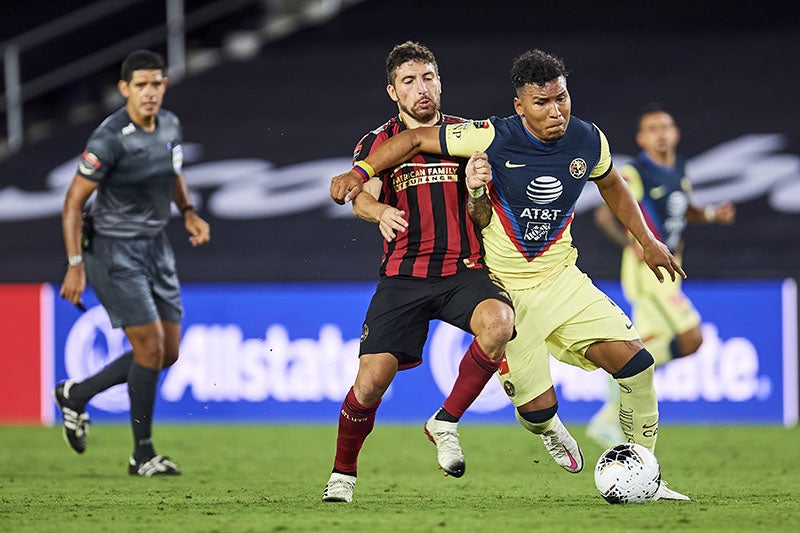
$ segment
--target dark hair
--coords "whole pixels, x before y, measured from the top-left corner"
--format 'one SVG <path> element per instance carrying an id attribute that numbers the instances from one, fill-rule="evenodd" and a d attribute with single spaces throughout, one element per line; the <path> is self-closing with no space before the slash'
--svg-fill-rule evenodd
<path id="1" fill-rule="evenodd" d="M 564 62 L 561 58 L 555 56 L 538 49 L 534 49 L 525 52 L 516 58 L 513 63 L 511 70 L 511 80 L 516 90 L 520 89 L 527 84 L 534 84 L 539 86 L 543 86 L 548 82 L 556 79 L 562 76 L 568 76 Z"/>
<path id="2" fill-rule="evenodd" d="M 130 82 L 134 71 L 139 70 L 161 70 L 165 75 L 165 63 L 164 59 L 160 54 L 147 50 L 136 50 L 128 55 L 122 63 L 121 67 L 120 78 L 125 81 Z"/>
<path id="3" fill-rule="evenodd" d="M 438 66 L 435 58 L 432 52 L 424 45 L 416 42 L 408 41 L 398 45 L 391 50 L 386 59 L 386 67 L 387 81 L 391 86 L 394 82 L 395 72 L 398 67 L 409 61 L 415 61 L 432 64 L 438 75 Z"/>
<path id="4" fill-rule="evenodd" d="M 671 116 L 673 115 L 668 111 L 664 105 L 658 102 L 651 102 L 642 107 L 637 114 L 636 119 L 636 124 L 637 130 L 641 129 L 641 123 L 644 117 L 651 114 L 658 113 L 665 113 Z"/>

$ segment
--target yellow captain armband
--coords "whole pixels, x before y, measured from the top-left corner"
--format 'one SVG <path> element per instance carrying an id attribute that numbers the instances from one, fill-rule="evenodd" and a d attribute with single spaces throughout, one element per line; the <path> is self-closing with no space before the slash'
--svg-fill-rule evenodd
<path id="1" fill-rule="evenodd" d="M 353 169 L 358 172 L 364 177 L 365 181 L 375 176 L 375 172 L 372 166 L 362 160 L 355 163 Z"/>

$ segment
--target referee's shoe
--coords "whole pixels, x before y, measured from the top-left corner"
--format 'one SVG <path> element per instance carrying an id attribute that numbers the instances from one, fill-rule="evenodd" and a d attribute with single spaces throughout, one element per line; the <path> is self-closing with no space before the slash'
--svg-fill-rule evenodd
<path id="1" fill-rule="evenodd" d="M 66 380 L 58 383 L 53 392 L 53 396 L 62 414 L 63 420 L 63 433 L 65 442 L 76 452 L 80 454 L 84 452 L 86 448 L 86 437 L 88 430 L 89 416 L 83 407 L 79 408 L 72 403 L 69 396 L 69 390 L 76 383 L 70 380 Z"/>

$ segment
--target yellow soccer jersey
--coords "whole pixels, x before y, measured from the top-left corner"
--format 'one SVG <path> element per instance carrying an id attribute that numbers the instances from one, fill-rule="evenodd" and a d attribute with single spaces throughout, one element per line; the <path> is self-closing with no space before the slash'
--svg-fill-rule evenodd
<path id="1" fill-rule="evenodd" d="M 440 143 L 445 154 L 469 158 L 475 151 L 486 151 L 492 168 L 492 181 L 488 188 L 493 210 L 491 221 L 482 232 L 486 264 L 508 289 L 523 289 L 535 286 L 556 270 L 575 263 L 578 254 L 573 245 L 570 230 L 576 202 L 587 181 L 604 178 L 612 168 L 608 142 L 600 130 L 591 123 L 572 117 L 564 137 L 552 143 L 543 143 L 532 136 L 525 128 L 520 116 L 505 118 L 493 117 L 487 120 L 445 126 L 440 129 Z"/>

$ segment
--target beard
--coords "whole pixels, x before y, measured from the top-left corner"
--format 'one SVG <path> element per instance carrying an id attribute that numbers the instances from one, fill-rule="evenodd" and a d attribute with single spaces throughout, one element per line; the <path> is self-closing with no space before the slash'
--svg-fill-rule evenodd
<path id="1" fill-rule="evenodd" d="M 402 112 L 413 118 L 415 120 L 419 122 L 427 122 L 438 117 L 440 108 L 439 103 L 432 100 L 430 100 L 430 105 L 422 107 L 415 104 L 411 109 L 404 106 L 400 106 Z"/>

